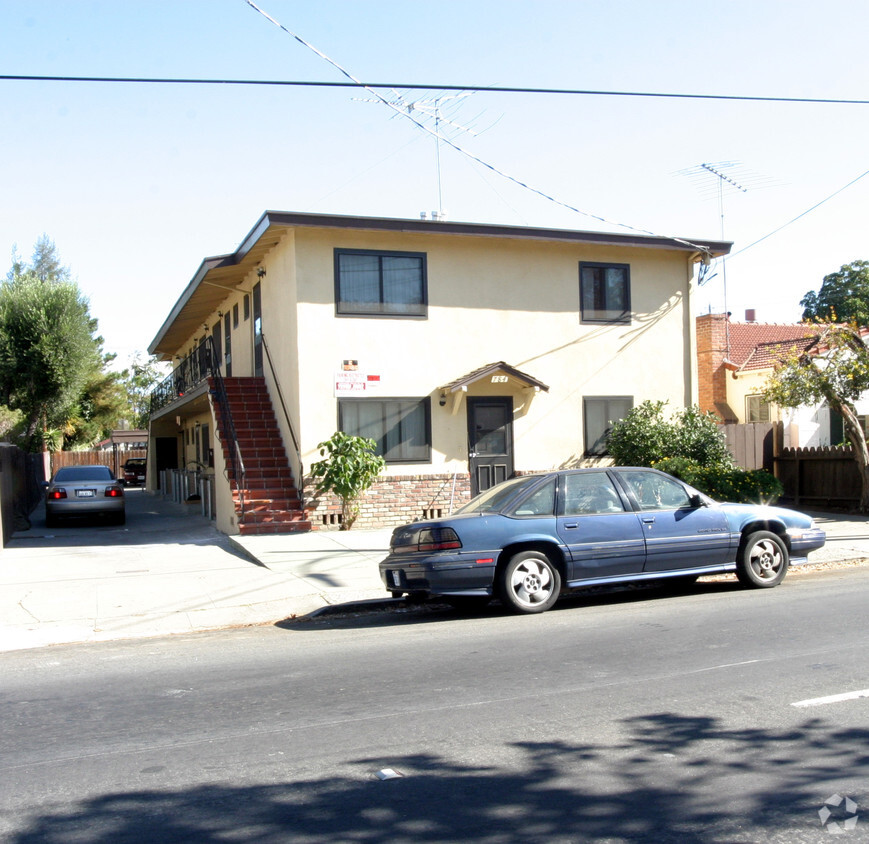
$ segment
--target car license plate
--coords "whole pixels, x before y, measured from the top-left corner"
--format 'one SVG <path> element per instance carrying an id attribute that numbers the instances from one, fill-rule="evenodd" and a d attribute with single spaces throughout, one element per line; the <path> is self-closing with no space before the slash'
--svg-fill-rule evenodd
<path id="1" fill-rule="evenodd" d="M 401 586 L 401 573 L 397 570 L 393 570 L 390 572 L 393 582 L 396 587 Z"/>
<path id="2" fill-rule="evenodd" d="M 77 497 L 94 497 L 96 491 L 87 489 L 89 490 L 77 490 L 76 493 Z"/>

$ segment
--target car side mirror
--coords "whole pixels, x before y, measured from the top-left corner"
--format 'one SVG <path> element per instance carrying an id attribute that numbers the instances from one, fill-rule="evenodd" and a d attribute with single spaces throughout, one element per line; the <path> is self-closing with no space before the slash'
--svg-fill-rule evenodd
<path id="1" fill-rule="evenodd" d="M 701 507 L 706 506 L 706 501 L 700 494 L 696 493 L 690 497 L 689 502 L 692 508 L 697 508 Z"/>

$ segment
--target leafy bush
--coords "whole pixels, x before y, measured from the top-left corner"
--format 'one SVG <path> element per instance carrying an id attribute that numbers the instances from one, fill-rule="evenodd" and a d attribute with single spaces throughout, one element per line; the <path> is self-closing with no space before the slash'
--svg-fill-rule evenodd
<path id="1" fill-rule="evenodd" d="M 656 463 L 654 467 L 682 480 L 713 498 L 720 501 L 769 504 L 774 502 L 781 496 L 783 489 L 781 482 L 771 474 L 763 470 L 746 470 L 738 467 L 704 466 L 685 458 L 677 457 L 665 459 Z"/>
<path id="2" fill-rule="evenodd" d="M 607 440 L 608 451 L 617 465 L 638 466 L 651 466 L 667 458 L 684 458 L 703 466 L 732 467 L 733 461 L 713 413 L 701 412 L 698 407 L 690 407 L 676 413 L 669 419 L 663 418 L 666 402 L 647 400 L 631 410 L 625 417 L 614 424 Z"/>
<path id="3" fill-rule="evenodd" d="M 374 453 L 377 443 L 372 439 L 349 435 L 340 431 L 333 434 L 331 438 L 318 445 L 319 453 L 326 458 L 311 465 L 311 472 L 317 494 L 333 493 L 340 499 L 342 507 L 341 530 L 349 530 L 359 515 L 358 500 L 371 485 L 385 467 L 385 460 Z"/>

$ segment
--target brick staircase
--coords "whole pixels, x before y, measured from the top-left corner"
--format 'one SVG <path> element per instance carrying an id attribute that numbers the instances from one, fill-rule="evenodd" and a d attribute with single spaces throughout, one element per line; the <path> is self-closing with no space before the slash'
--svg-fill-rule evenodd
<path id="1" fill-rule="evenodd" d="M 251 535 L 310 531 L 312 526 L 303 509 L 276 421 L 271 401 L 263 378 L 246 377 L 224 378 L 229 406 L 245 469 L 244 508 L 244 520 L 238 522 L 241 535 Z M 214 401 L 214 411 L 237 513 L 240 513 L 239 495 L 234 480 L 229 451 L 230 444 L 218 402 Z M 213 379 L 209 377 L 209 388 L 214 389 Z"/>

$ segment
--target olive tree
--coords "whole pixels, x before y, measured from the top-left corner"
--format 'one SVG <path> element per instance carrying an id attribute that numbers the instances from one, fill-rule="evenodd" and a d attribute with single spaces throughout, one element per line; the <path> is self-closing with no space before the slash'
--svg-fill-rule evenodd
<path id="1" fill-rule="evenodd" d="M 781 364 L 770 377 L 766 385 L 764 395 L 766 400 L 786 408 L 816 405 L 823 402 L 842 416 L 845 436 L 851 445 L 860 473 L 862 488 L 859 510 L 869 514 L 869 451 L 864 430 L 858 418 L 854 403 L 869 387 L 869 352 L 864 341 L 864 331 L 852 324 L 829 324 L 821 327 L 818 340 L 802 353 L 794 353 Z"/>

